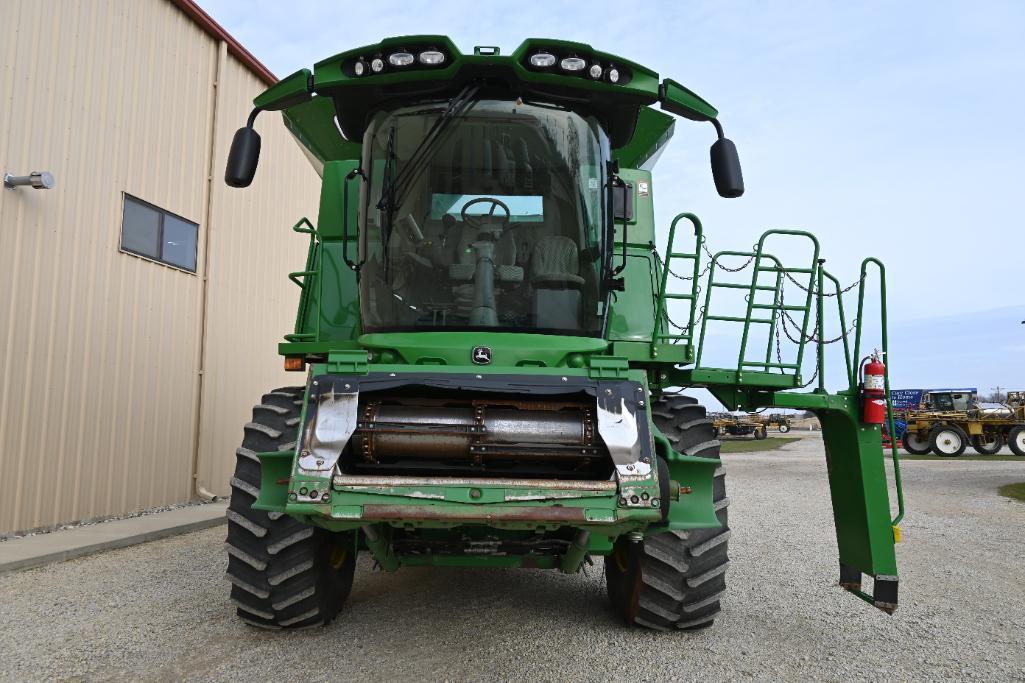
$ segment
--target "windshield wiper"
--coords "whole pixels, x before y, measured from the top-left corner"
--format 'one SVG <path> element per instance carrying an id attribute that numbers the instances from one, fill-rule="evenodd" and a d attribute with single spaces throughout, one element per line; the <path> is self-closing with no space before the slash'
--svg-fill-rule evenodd
<path id="1" fill-rule="evenodd" d="M 476 100 L 476 95 L 480 86 L 475 84 L 469 84 L 449 101 L 448 105 L 413 152 L 404 168 L 383 190 L 377 209 L 385 211 L 390 225 L 390 218 L 396 207 L 401 204 L 412 182 L 431 158 L 445 131 L 453 121 L 467 111 Z M 389 164 L 393 164 L 395 151 L 393 147 L 389 151 Z"/>

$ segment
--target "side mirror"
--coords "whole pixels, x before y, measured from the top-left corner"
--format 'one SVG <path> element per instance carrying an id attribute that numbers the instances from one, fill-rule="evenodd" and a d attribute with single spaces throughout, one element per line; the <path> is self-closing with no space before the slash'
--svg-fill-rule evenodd
<path id="1" fill-rule="evenodd" d="M 225 170 L 225 181 L 227 185 L 238 188 L 249 187 L 255 175 L 259 160 L 261 141 L 260 137 L 253 127 L 247 126 L 237 130 L 233 138 Z"/>
<path id="2" fill-rule="evenodd" d="M 744 184 L 739 156 L 735 144 L 730 140 L 721 136 L 711 147 L 710 152 L 711 164 L 715 186 L 719 196 L 726 198 L 736 198 L 742 196 L 744 192 Z"/>

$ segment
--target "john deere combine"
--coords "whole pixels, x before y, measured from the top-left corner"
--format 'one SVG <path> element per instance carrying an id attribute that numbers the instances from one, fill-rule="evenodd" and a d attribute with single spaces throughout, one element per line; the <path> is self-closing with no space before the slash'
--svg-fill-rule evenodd
<path id="1" fill-rule="evenodd" d="M 723 252 L 704 261 L 702 227 L 696 216 L 682 213 L 671 224 L 666 252 L 657 254 L 651 169 L 673 134 L 675 116 L 712 125 L 711 163 L 719 195 L 739 198 L 744 188 L 735 146 L 724 135 L 714 107 L 684 87 L 638 64 L 575 42 L 530 39 L 508 56 L 483 46 L 466 55 L 443 36 L 407 36 L 341 53 L 284 79 L 257 98 L 248 124 L 235 135 L 225 176 L 228 185 L 248 187 L 256 171 L 260 142 L 254 127 L 258 113 L 277 110 L 323 179 L 317 223 L 302 219 L 292 228 L 310 239 L 307 263 L 289 276 L 300 288 L 295 330 L 278 347 L 288 370 L 307 371 L 304 385 L 269 391 L 255 408 L 236 461 L 227 542 L 232 597 L 243 620 L 262 627 L 304 627 L 334 619 L 352 587 L 357 553 L 368 553 L 385 572 L 412 566 L 521 567 L 576 572 L 593 557 L 603 557 L 609 598 L 626 622 L 665 630 L 711 625 L 725 590 L 729 536 L 725 476 L 712 423 L 696 400 L 674 393 L 684 387 L 706 387 L 733 411 L 775 406 L 813 410 L 823 423 L 838 543 L 840 584 L 885 611 L 896 608 L 895 519 L 891 519 L 879 426 L 861 423 L 857 382 L 860 327 L 852 351 L 843 335 L 849 389 L 830 395 L 822 382 L 826 284 L 840 286 L 824 269 L 812 234 L 770 230 L 751 251 Z M 736 365 L 712 367 L 702 361 L 708 322 L 736 324 L 740 350 Z M 818 389 L 803 394 L 801 373 L 805 347 L 817 348 Z M 784 238 L 806 244 L 810 258 L 793 267 L 773 249 Z M 733 289 L 746 296 L 745 312 L 718 310 L 711 295 Z M 721 260 L 747 258 L 749 279 L 728 281 Z M 755 326 L 769 331 L 765 353 L 754 357 Z M 784 300 L 785 282 L 801 284 L 801 298 Z M 667 287 L 673 269 L 684 270 L 682 291 Z M 681 221 L 694 232 L 677 241 Z M 798 343 L 779 344 L 781 328 Z"/>

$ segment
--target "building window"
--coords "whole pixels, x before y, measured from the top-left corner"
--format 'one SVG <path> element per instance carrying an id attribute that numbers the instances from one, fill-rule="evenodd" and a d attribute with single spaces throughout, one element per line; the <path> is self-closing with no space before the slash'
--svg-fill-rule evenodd
<path id="1" fill-rule="evenodd" d="M 125 194 L 124 199 L 122 231 L 121 236 L 121 250 L 151 259 L 194 273 L 196 273 L 198 225 L 148 203 Z"/>

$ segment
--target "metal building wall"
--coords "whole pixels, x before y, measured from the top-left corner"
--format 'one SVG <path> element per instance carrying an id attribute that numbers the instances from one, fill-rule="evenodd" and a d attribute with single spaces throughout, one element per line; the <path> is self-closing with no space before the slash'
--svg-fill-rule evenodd
<path id="1" fill-rule="evenodd" d="M 251 421 L 251 410 L 263 394 L 276 387 L 305 383 L 305 373 L 284 372 L 282 358 L 275 353 L 284 333 L 292 332 L 300 290 L 287 279 L 288 272 L 304 269 L 309 237 L 292 232 L 291 227 L 305 215 L 315 224 L 320 180 L 284 127 L 279 113 L 262 112 L 256 126 L 262 137 L 260 166 L 251 187 L 242 189 L 229 188 L 221 180 L 231 138 L 249 114 L 254 95 L 263 89 L 256 78 L 237 61 L 228 59 L 219 95 L 214 166 L 218 175 L 212 189 L 209 276 L 206 321 L 202 409 L 199 444 L 198 485 L 211 492 L 226 496 L 244 423 Z"/>
<path id="2" fill-rule="evenodd" d="M 14 172 L 50 169 L 58 181 L 55 190 L 0 191 L 0 532 L 125 512 L 191 498 L 199 441 L 208 445 L 198 460 L 210 486 L 223 493 L 229 455 L 214 450 L 237 439 L 255 383 L 277 381 L 279 361 L 273 357 L 274 339 L 286 330 L 295 297 L 283 272 L 294 267 L 297 241 L 286 229 L 301 206 L 315 207 L 316 177 L 279 122 L 261 120 L 266 155 L 259 179 L 249 191 L 231 196 L 220 180 L 231 130 L 244 120 L 245 102 L 265 86 L 182 12 L 164 0 L 126 3 L 118 0 L 68 0 L 55 4 L 21 1 L 5 4 L 0 36 L 0 164 Z M 198 276 L 119 252 L 123 191 L 199 223 Z M 203 345 L 203 309 L 211 342 Z M 201 407 L 200 396 L 225 404 Z M 254 312 L 257 322 L 247 324 L 244 310 Z M 208 288 L 201 279 L 210 257 Z M 233 304 L 240 293 L 253 303 Z"/>

